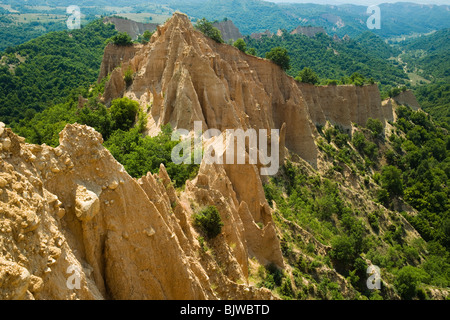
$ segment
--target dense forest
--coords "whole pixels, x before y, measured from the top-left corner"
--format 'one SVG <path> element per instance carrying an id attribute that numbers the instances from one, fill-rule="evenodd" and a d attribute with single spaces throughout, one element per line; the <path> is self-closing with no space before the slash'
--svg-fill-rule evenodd
<path id="1" fill-rule="evenodd" d="M 65 101 L 74 89 L 91 84 L 97 79 L 106 40 L 118 33 L 111 24 L 107 25 L 103 24 L 100 19 L 78 30 L 52 32 L 15 47 L 11 47 L 5 50 L 0 67 L 0 119 L 7 124 L 25 118 L 31 118 L 35 113 L 43 110 L 54 103 Z"/>
<path id="2" fill-rule="evenodd" d="M 401 60 L 406 64 L 407 71 L 415 73 L 430 81 L 429 83 L 422 83 L 414 87 L 414 92 L 423 109 L 428 112 L 436 119 L 450 125 L 450 29 L 444 29 L 427 35 L 403 41 L 396 45 L 403 52 L 400 56 Z"/>
<path id="3" fill-rule="evenodd" d="M 256 55 L 263 57 L 274 47 L 285 47 L 290 57 L 291 68 L 286 72 L 294 77 L 306 67 L 310 68 L 322 79 L 329 79 L 340 80 L 353 74 L 358 73 L 369 79 L 371 78 L 380 83 L 380 88 L 384 90 L 387 86 L 394 87 L 406 84 L 408 78 L 402 68 L 387 59 L 398 54 L 399 51 L 391 47 L 378 37 L 370 32 L 365 33 L 354 39 L 336 41 L 331 37 L 322 33 L 311 38 L 303 35 L 292 35 L 285 31 L 282 36 L 264 36 L 257 40 L 250 37 L 245 38 L 247 48 L 256 48 Z"/>
<path id="4" fill-rule="evenodd" d="M 365 282 L 368 259 L 383 270 L 383 279 L 388 279 L 402 299 L 428 299 L 432 287 L 448 287 L 450 283 L 450 191 L 447 184 L 450 173 L 450 138 L 448 131 L 438 126 L 422 111 L 414 111 L 401 105 L 397 110 L 398 119 L 386 137 L 380 121 L 369 119 L 365 127 L 358 127 L 351 137 L 336 125 L 319 128 L 321 135 L 319 146 L 333 165 L 325 174 L 314 173 L 301 165 L 287 161 L 280 174 L 264 185 L 266 197 L 275 210 L 275 221 L 285 232 L 281 240 L 283 253 L 293 269 L 295 287 L 285 275 L 281 274 L 278 281 L 274 280 L 274 272 L 265 272 L 266 278 L 260 285 L 274 290 L 287 299 L 306 299 L 311 293 L 311 284 L 307 285 L 300 279 L 305 278 L 319 288 L 318 296 L 324 299 L 343 299 L 339 284 L 330 279 L 329 273 L 323 272 L 324 268 L 335 269 L 351 283 L 357 299 L 389 299 L 393 289 L 385 285 L 378 291 L 368 290 Z M 360 186 L 370 196 L 363 201 L 380 204 L 374 211 L 367 204 L 359 205 L 348 200 L 353 197 L 341 183 L 342 173 L 348 171 L 364 179 Z M 425 240 L 419 239 L 409 242 L 406 220 L 414 226 Z M 309 242 L 299 235 L 297 225 L 312 234 L 315 241 Z M 330 246 L 329 255 L 319 254 L 321 246 Z M 403 210 L 405 202 L 419 212 Z M 382 206 L 393 210 L 388 219 Z"/>
<path id="5" fill-rule="evenodd" d="M 46 22 L 34 21 L 27 23 L 16 23 L 13 16 L 4 15 L 0 15 L 0 52 L 6 49 L 6 48 L 15 46 L 21 44 L 45 34 L 52 31 L 59 31 L 67 28 L 65 22 L 57 21 L 59 20 Z"/>

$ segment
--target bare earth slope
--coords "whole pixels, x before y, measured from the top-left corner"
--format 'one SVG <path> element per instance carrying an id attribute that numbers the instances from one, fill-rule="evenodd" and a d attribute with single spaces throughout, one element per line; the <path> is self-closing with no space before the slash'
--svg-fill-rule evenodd
<path id="1" fill-rule="evenodd" d="M 295 152 L 314 166 L 317 158 L 317 148 L 314 140 L 317 135 L 315 124 L 324 125 L 327 120 L 333 123 L 349 128 L 352 122 L 362 125 L 366 123 L 368 117 L 377 118 L 384 121 L 388 113 L 382 110 L 379 92 L 376 85 L 359 87 L 351 86 L 339 86 L 317 87 L 298 83 L 275 64 L 267 60 L 248 55 L 229 45 L 217 43 L 194 29 L 187 16 L 176 12 L 172 19 L 158 28 L 148 45 L 141 47 L 131 59 L 123 62 L 122 67 L 114 69 L 105 90 L 105 101 L 108 105 L 114 98 L 126 96 L 139 101 L 144 110 L 151 106 L 149 114 L 149 134 L 155 134 L 161 125 L 169 123 L 175 128 L 192 130 L 194 121 L 202 121 L 204 130 L 214 128 L 222 131 L 228 128 L 280 129 L 286 123 L 285 145 L 290 151 Z M 123 80 L 124 73 L 130 67 L 134 73 L 134 82 L 127 89 Z M 105 63 L 102 69 L 109 70 L 113 69 Z"/>
<path id="2" fill-rule="evenodd" d="M 60 135 L 60 146 L 55 148 L 27 144 L 0 123 L 0 287 L 0 299 L 274 299 L 270 290 L 255 288 L 248 278 L 250 259 L 262 265 L 271 263 L 284 268 L 279 239 L 272 218 L 272 211 L 265 198 L 257 165 L 209 165 L 202 162 L 197 178 L 187 182 L 184 192 L 175 192 L 164 166 L 158 175 L 149 174 L 138 180 L 133 179 L 102 145 L 102 136 L 91 128 L 77 124 L 67 125 Z M 315 168 L 318 164 L 317 131 L 315 126 L 331 122 L 351 129 L 352 123 L 365 124 L 368 117 L 386 120 L 393 115 L 389 104 L 382 107 L 377 86 L 342 86 L 316 87 L 298 83 L 270 61 L 245 54 L 231 46 L 217 43 L 195 30 L 186 15 L 175 13 L 172 19 L 159 27 L 147 45 L 131 48 L 107 46 L 100 76 L 111 73 L 103 99 L 108 104 L 115 98 L 125 96 L 135 99 L 149 115 L 147 134 L 156 134 L 162 125 L 169 123 L 175 128 L 193 129 L 193 121 L 202 121 L 204 129 L 281 129 L 282 156 L 285 148 L 306 160 Z M 192 227 L 192 215 L 208 205 L 215 205 L 219 210 L 224 226 L 221 234 L 207 244 L 212 250 L 203 247 L 196 229 Z M 129 67 L 134 71 L 133 83 L 127 88 L 122 76 Z M 79 272 L 80 288 L 74 288 L 74 269 Z"/>

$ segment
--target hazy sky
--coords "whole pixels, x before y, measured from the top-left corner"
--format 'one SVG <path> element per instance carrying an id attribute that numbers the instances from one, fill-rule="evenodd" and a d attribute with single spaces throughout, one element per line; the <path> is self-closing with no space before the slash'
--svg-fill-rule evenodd
<path id="1" fill-rule="evenodd" d="M 266 1 L 278 3 L 281 2 L 285 2 L 308 3 L 331 4 L 337 5 L 336 4 L 350 3 L 352 4 L 367 5 L 371 5 L 383 3 L 407 2 L 419 3 L 424 4 L 438 4 L 442 5 L 443 4 L 450 5 L 450 0 L 264 0 Z"/>

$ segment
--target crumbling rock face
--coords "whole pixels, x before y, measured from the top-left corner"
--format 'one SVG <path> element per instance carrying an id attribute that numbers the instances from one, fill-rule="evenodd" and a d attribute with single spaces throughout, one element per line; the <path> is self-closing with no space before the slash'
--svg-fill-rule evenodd
<path id="1" fill-rule="evenodd" d="M 183 193 L 175 190 L 163 165 L 157 174 L 148 174 L 138 180 L 133 179 L 102 145 L 102 136 L 88 126 L 67 125 L 60 135 L 60 147 L 28 145 L 0 122 L 0 299 L 270 299 L 275 298 L 269 290 L 252 287 L 248 284 L 249 258 L 255 258 L 262 265 L 273 264 L 284 267 L 278 236 L 272 220 L 272 212 L 265 198 L 258 165 L 209 164 L 202 162 L 198 176 L 187 183 Z M 204 129 L 280 129 L 280 164 L 288 151 L 297 154 L 315 167 L 318 155 L 316 126 L 329 121 L 350 129 L 352 123 L 365 124 L 368 118 L 390 119 L 389 104 L 382 107 L 377 86 L 338 86 L 318 87 L 297 83 L 276 65 L 267 60 L 244 54 L 232 46 L 217 43 L 194 30 L 187 16 L 176 13 L 172 19 L 158 28 L 147 45 L 130 47 L 107 46 L 99 78 L 110 74 L 103 98 L 106 103 L 125 95 L 137 101 L 148 114 L 148 134 L 156 134 L 162 125 L 170 123 L 173 128 L 193 129 L 194 121 L 201 121 Z M 221 234 L 207 243 L 208 250 L 192 222 L 194 214 L 208 205 L 217 206 L 224 225 Z M 129 68 L 134 72 L 133 83 L 127 88 L 122 77 Z"/>
<path id="2" fill-rule="evenodd" d="M 286 148 L 300 156 L 314 166 L 316 166 L 318 151 L 315 141 L 318 134 L 315 125 L 323 125 L 328 121 L 350 129 L 353 123 L 364 125 L 369 117 L 384 120 L 387 113 L 382 109 L 379 91 L 376 85 L 358 86 L 316 86 L 299 83 L 289 76 L 278 66 L 268 60 L 248 55 L 231 46 L 215 42 L 194 29 L 187 16 L 176 12 L 172 19 L 158 28 L 148 45 L 136 49 L 135 55 L 114 71 L 105 89 L 104 99 L 107 104 L 113 99 L 125 95 L 139 102 L 144 110 L 149 110 L 148 133 L 152 135 L 157 133 L 161 125 L 169 123 L 175 128 L 192 130 L 194 121 L 202 121 L 204 130 L 214 128 L 222 131 L 228 128 L 279 129 L 285 124 L 284 140 Z M 132 69 L 135 76 L 132 84 L 125 89 L 123 74 L 128 68 Z M 111 69 L 106 61 L 104 69 Z"/>
<path id="3" fill-rule="evenodd" d="M 141 46 L 136 44 L 132 46 L 122 46 L 114 45 L 113 43 L 109 43 L 105 48 L 102 62 L 99 74 L 98 81 L 100 81 L 111 73 L 115 68 L 120 67 L 123 62 L 127 61 L 133 57 L 140 48 Z"/>
<path id="4" fill-rule="evenodd" d="M 24 144 L 24 140 L 2 126 L 1 144 L 0 203 L 0 278 L 2 299 L 266 299 L 274 298 L 269 290 L 252 288 L 246 284 L 248 275 L 247 262 L 249 250 L 237 206 L 228 198 L 234 191 L 222 168 L 217 175 L 224 182 L 213 186 L 208 194 L 209 202 L 202 201 L 202 193 L 192 187 L 179 198 L 163 165 L 158 176 L 150 174 L 135 181 L 102 145 L 101 135 L 91 128 L 75 124 L 66 126 L 60 135 L 60 146 L 56 148 Z M 216 204 L 226 224 L 222 233 L 210 245 L 215 248 L 215 257 L 202 251 L 198 240 L 199 234 L 191 225 L 192 216 L 195 212 L 189 203 L 197 199 L 201 203 Z M 218 264 L 228 266 L 224 272 Z"/>
<path id="5" fill-rule="evenodd" d="M 395 97 L 393 97 L 393 100 L 399 105 L 405 105 L 411 107 L 412 109 L 417 111 L 420 107 L 420 106 L 414 94 L 411 90 L 405 90 L 407 91 L 402 91 L 400 94 Z"/>

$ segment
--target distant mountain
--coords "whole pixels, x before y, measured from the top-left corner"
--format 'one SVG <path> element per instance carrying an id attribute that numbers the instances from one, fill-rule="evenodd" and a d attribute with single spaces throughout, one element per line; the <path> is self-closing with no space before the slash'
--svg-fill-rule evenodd
<path id="1" fill-rule="evenodd" d="M 341 38 L 347 34 L 352 38 L 368 30 L 367 21 L 370 15 L 367 11 L 368 5 L 342 4 L 338 5 L 330 4 L 296 3 L 276 3 L 259 0 L 140 0 L 133 1 L 125 0 L 82 0 L 77 2 L 83 13 L 104 15 L 106 7 L 119 9 L 126 7 L 128 12 L 139 13 L 155 13 L 163 7 L 166 13 L 177 11 L 186 13 L 193 19 L 199 19 L 204 17 L 211 21 L 227 19 L 231 19 L 242 34 L 247 35 L 263 32 L 267 30 L 275 34 L 279 28 L 291 30 L 300 26 L 308 26 L 323 27 L 328 35 L 336 34 Z M 430 5 L 402 2 L 380 4 L 381 18 L 381 29 L 371 31 L 384 38 L 388 38 L 421 33 L 425 33 L 450 27 L 450 5 Z M 28 0 L 25 5 L 55 6 L 66 7 L 73 4 L 73 0 Z M 13 0 L 2 0 L 2 3 L 11 4 L 13 8 L 31 10 L 25 6 L 23 1 Z"/>
<path id="2" fill-rule="evenodd" d="M 235 40 L 236 40 L 243 37 L 239 30 L 230 19 L 226 19 L 225 20 L 213 23 L 213 26 L 219 29 L 221 32 L 222 37 L 224 41 Z"/>
<path id="3" fill-rule="evenodd" d="M 142 23 L 116 16 L 107 17 L 102 20 L 106 23 L 108 22 L 114 24 L 116 30 L 120 32 L 125 32 L 129 34 L 131 38 L 135 40 L 146 31 L 153 31 L 157 28 L 158 24 L 154 23 Z"/>
<path id="4" fill-rule="evenodd" d="M 268 30 L 275 34 L 279 28 L 291 30 L 300 26 L 323 26 L 328 34 L 336 34 L 341 37 L 347 34 L 353 37 L 367 30 L 367 21 L 370 15 L 367 11 L 367 5 L 325 5 L 306 3 L 283 3 L 277 4 L 259 0 L 207 0 L 203 1 L 197 0 L 184 1 L 178 0 L 162 0 L 172 9 L 187 13 L 190 17 L 199 18 L 205 17 L 209 20 L 220 20 L 226 17 L 232 20 L 244 35 Z M 428 5 L 400 2 L 398 3 L 388 3 L 380 5 L 381 15 L 381 29 L 372 31 L 378 35 L 386 38 L 417 33 L 425 33 L 450 27 L 450 5 Z"/>

